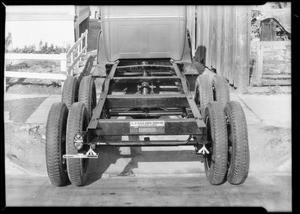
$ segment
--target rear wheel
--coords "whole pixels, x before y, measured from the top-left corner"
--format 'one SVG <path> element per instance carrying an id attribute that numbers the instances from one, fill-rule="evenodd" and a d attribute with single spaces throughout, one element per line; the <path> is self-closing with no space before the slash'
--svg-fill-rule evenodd
<path id="1" fill-rule="evenodd" d="M 230 96 L 228 83 L 225 78 L 219 75 L 215 75 L 213 78 L 212 82 L 213 92 L 213 97 L 214 101 L 218 101 L 221 102 L 222 107 L 224 108 L 226 104 L 230 99 Z"/>
<path id="2" fill-rule="evenodd" d="M 246 179 L 248 175 L 250 158 L 248 140 L 247 125 L 246 120 L 243 109 L 239 103 L 235 101 L 231 101 L 226 104 L 224 111 L 227 121 L 228 143 L 229 152 L 228 153 L 228 170 L 227 179 L 229 183 L 238 185 L 243 183 Z"/>
<path id="3" fill-rule="evenodd" d="M 46 130 L 46 143 L 45 147 L 46 161 L 47 172 L 51 183 L 56 186 L 63 186 L 70 182 L 68 178 L 66 160 L 62 157 L 66 152 L 66 129 L 68 113 L 68 107 L 63 103 L 54 103 L 51 107 L 48 117 L 47 121 Z"/>
<path id="4" fill-rule="evenodd" d="M 88 125 L 88 117 L 87 110 L 84 104 L 85 103 L 77 102 L 71 106 L 69 113 L 67 125 L 67 132 L 66 149 L 66 153 L 74 155 L 80 153 L 74 145 L 74 138 L 76 133 L 80 132 L 85 131 Z M 87 171 L 88 167 L 89 159 L 83 158 L 67 158 L 67 167 L 69 178 L 72 184 L 78 186 L 82 186 L 85 184 L 87 177 Z"/>
<path id="5" fill-rule="evenodd" d="M 62 94 L 62 102 L 64 102 L 68 108 L 69 110 L 73 103 L 78 101 L 78 95 L 79 83 L 76 77 L 70 76 L 68 76 L 64 84 Z"/>
<path id="6" fill-rule="evenodd" d="M 84 103 L 87 109 L 88 114 L 88 118 L 91 118 L 93 109 L 96 107 L 96 90 L 94 81 L 92 77 L 90 76 L 87 76 L 83 77 L 80 83 L 79 90 L 78 101 Z"/>
<path id="7" fill-rule="evenodd" d="M 200 103 L 200 108 L 202 116 L 204 115 L 206 106 L 209 102 L 213 101 L 213 94 L 211 82 L 208 75 L 199 75 L 196 81 L 196 88 L 198 88 L 198 93 L 194 93 L 200 97 L 198 99 Z"/>
<path id="8" fill-rule="evenodd" d="M 205 145 L 210 153 L 205 155 L 205 168 L 206 176 L 210 183 L 216 185 L 224 183 L 226 181 L 227 163 L 228 144 L 227 137 L 226 122 L 223 109 L 220 103 L 213 101 L 214 102 L 209 102 L 205 111 L 204 119 L 207 128 L 206 137 L 207 144 Z"/>

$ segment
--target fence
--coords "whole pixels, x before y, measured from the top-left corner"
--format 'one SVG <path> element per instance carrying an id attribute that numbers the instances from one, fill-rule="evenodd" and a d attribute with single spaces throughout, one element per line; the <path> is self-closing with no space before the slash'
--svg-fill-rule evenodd
<path id="1" fill-rule="evenodd" d="M 288 77 L 287 80 L 280 80 L 285 78 L 285 77 L 290 75 L 291 71 L 291 55 L 290 51 L 291 41 L 260 41 L 253 45 L 256 50 L 256 54 L 255 58 L 256 64 L 253 76 L 255 80 L 255 85 L 261 85 L 272 84 L 277 83 L 281 85 L 290 85 L 290 81 Z M 267 80 L 269 81 L 264 80 L 268 74 L 269 78 L 273 76 L 277 80 L 273 81 Z"/>
<path id="2" fill-rule="evenodd" d="M 70 59 L 70 64 L 67 70 L 68 75 L 69 75 L 73 76 L 74 72 L 74 68 L 75 64 L 77 69 L 79 67 L 79 63 L 81 60 L 82 55 L 87 53 L 87 40 L 88 30 L 86 30 L 81 36 L 78 40 L 69 50 L 66 55 L 66 59 Z M 74 60 L 74 58 L 75 54 L 77 55 Z M 83 48 L 83 43 L 85 44 Z M 77 53 L 76 52 L 76 48 L 77 49 Z M 74 54 L 74 51 L 76 53 Z"/>
<path id="3" fill-rule="evenodd" d="M 26 72 L 22 72 L 6 71 L 5 67 L 4 86 L 4 90 L 6 87 L 6 77 L 21 78 L 39 79 L 60 80 L 64 81 L 68 75 L 74 76 L 74 69 L 78 68 L 83 54 L 87 54 L 87 39 L 88 31 L 87 29 L 68 51 L 67 53 L 57 54 L 19 54 L 11 53 L 13 54 L 5 53 L 5 60 L 18 60 L 22 59 L 33 60 L 55 60 L 60 61 L 60 68 L 62 72 L 67 72 L 64 74 L 40 73 Z M 84 47 L 83 45 L 84 42 Z"/>

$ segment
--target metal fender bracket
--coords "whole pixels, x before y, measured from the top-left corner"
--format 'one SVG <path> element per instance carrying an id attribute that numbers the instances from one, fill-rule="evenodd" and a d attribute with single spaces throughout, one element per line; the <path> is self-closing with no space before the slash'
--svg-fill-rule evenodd
<path id="1" fill-rule="evenodd" d="M 63 155 L 63 158 L 98 158 L 98 154 L 96 152 L 95 153 L 91 147 L 86 153 L 86 154 L 81 153 L 75 154 L 67 154 Z"/>

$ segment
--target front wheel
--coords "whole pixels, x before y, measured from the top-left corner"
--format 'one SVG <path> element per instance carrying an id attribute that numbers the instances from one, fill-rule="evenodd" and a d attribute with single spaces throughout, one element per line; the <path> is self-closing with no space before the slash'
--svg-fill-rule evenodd
<path id="1" fill-rule="evenodd" d="M 224 110 L 227 121 L 228 142 L 229 146 L 228 159 L 228 170 L 227 179 L 229 183 L 238 185 L 243 183 L 246 179 L 248 175 L 250 158 L 248 140 L 247 124 L 244 112 L 241 106 L 238 102 L 234 101 L 229 101 L 226 105 Z"/>
<path id="2" fill-rule="evenodd" d="M 224 183 L 226 180 L 227 164 L 228 144 L 227 137 L 226 122 L 224 112 L 222 106 L 219 102 L 213 101 L 214 102 L 209 102 L 205 110 L 204 119 L 206 126 L 206 140 L 207 142 L 206 147 L 210 153 L 205 155 L 205 164 L 204 162 L 205 168 L 206 176 L 210 183 L 216 185 Z"/>
<path id="3" fill-rule="evenodd" d="M 74 145 L 74 139 L 75 135 L 79 132 L 86 131 L 88 124 L 88 117 L 87 110 L 84 104 L 85 103 L 77 102 L 71 106 L 69 113 L 67 124 L 67 129 L 66 152 L 68 154 L 75 155 L 79 153 L 78 149 Z M 67 167 L 69 178 L 72 184 L 78 186 L 82 186 L 86 183 L 87 177 L 87 171 L 88 167 L 89 159 L 83 158 L 67 158 Z"/>

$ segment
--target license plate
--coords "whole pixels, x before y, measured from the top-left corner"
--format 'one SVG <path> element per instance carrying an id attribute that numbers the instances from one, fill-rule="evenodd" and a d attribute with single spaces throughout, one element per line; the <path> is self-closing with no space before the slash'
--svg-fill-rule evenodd
<path id="1" fill-rule="evenodd" d="M 163 121 L 134 121 L 130 122 L 130 133 L 133 134 L 164 134 L 165 132 L 165 122 Z"/>

